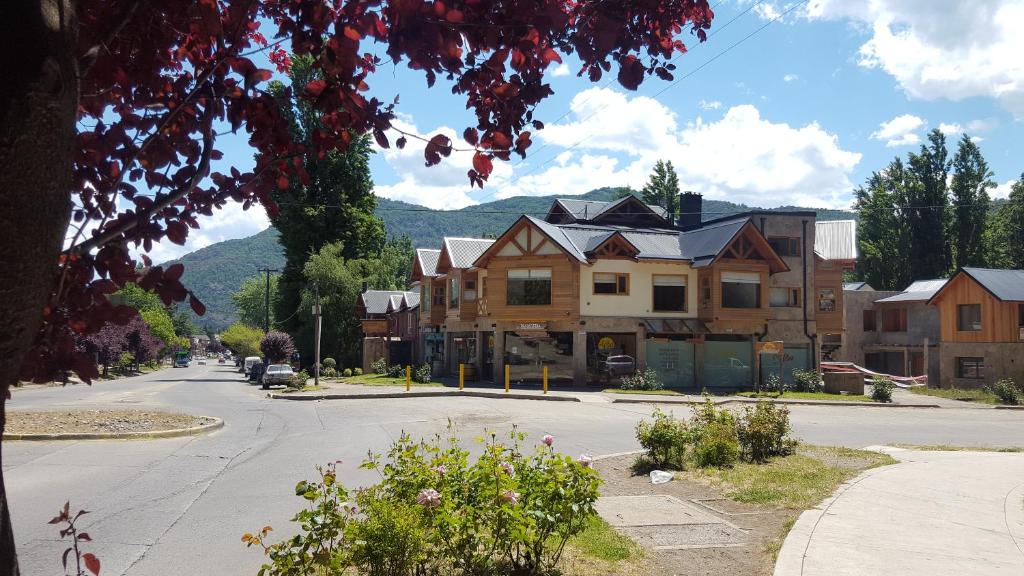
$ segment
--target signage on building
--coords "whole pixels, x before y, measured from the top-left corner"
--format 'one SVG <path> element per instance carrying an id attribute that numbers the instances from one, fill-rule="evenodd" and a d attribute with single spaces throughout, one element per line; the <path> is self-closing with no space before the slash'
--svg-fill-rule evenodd
<path id="1" fill-rule="evenodd" d="M 516 331 L 547 331 L 547 322 L 539 322 L 537 323 L 521 323 L 517 325 Z"/>
<path id="2" fill-rule="evenodd" d="M 598 341 L 597 346 L 599 350 L 607 350 L 615 348 L 615 341 L 611 337 L 605 336 Z"/>
<path id="3" fill-rule="evenodd" d="M 772 354 L 782 354 L 784 350 L 784 342 L 780 341 L 759 341 L 755 343 L 755 349 L 757 353 Z"/>
<path id="4" fill-rule="evenodd" d="M 366 319 L 362 321 L 362 328 L 365 335 L 388 335 L 388 321 L 385 319 Z"/>

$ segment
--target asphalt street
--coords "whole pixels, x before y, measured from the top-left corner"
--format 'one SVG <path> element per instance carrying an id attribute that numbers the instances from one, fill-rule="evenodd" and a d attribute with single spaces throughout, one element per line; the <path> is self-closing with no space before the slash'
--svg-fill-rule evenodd
<path id="1" fill-rule="evenodd" d="M 62 388 L 36 388 L 15 391 L 8 410 L 78 408 L 163 409 L 224 418 L 225 428 L 199 437 L 157 440 L 4 442 L 3 464 L 23 574 L 61 574 L 60 556 L 66 546 L 48 521 L 66 501 L 92 512 L 81 521 L 93 540 L 87 548 L 101 558 L 104 575 L 163 576 L 173 573 L 201 575 L 254 575 L 264 559 L 259 551 L 242 545 L 240 534 L 271 524 L 278 539 L 289 533 L 289 518 L 304 502 L 292 494 L 296 481 L 313 476 L 315 464 L 341 459 L 340 479 L 352 487 L 374 482 L 374 474 L 357 468 L 369 450 L 381 452 L 404 431 L 418 437 L 443 432 L 451 419 L 467 442 L 489 431 L 507 432 L 514 423 L 536 440 L 544 434 L 554 434 L 556 448 L 566 453 L 600 455 L 638 449 L 633 428 L 653 407 L 639 404 L 581 403 L 473 398 L 411 398 L 301 402 L 266 399 L 265 393 L 245 383 L 231 366 L 193 366 L 183 369 L 168 369 L 135 378 Z M 807 442 L 855 447 L 896 443 L 1001 446 L 1024 445 L 1024 412 L 981 409 L 932 409 L 793 406 L 791 415 L 796 436 Z M 690 410 L 674 407 L 678 415 Z"/>

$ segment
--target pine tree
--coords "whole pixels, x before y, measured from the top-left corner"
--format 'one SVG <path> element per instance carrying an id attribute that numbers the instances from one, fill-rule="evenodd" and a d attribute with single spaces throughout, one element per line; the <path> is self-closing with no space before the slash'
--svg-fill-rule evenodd
<path id="1" fill-rule="evenodd" d="M 666 210 L 670 219 L 674 220 L 678 219 L 680 189 L 678 177 L 670 161 L 658 160 L 646 186 L 641 191 L 641 198 L 646 204 L 660 206 Z"/>
<path id="2" fill-rule="evenodd" d="M 943 133 L 936 128 L 928 135 L 929 145 L 922 145 L 919 154 L 910 154 L 908 168 L 913 177 L 906 196 L 906 223 L 910 236 L 909 251 L 911 276 L 913 280 L 945 277 L 950 269 L 949 244 L 946 240 L 949 201 L 947 187 L 950 163 Z"/>
<path id="3" fill-rule="evenodd" d="M 990 223 L 987 238 L 987 259 L 990 266 L 1001 268 L 1024 269 L 1024 172 L 1012 187 L 1007 203 L 1002 206 L 990 218 Z"/>
<path id="4" fill-rule="evenodd" d="M 856 207 L 859 212 L 858 238 L 859 250 L 858 272 L 861 278 L 879 290 L 901 290 L 910 283 L 909 246 L 909 236 L 906 224 L 905 212 L 901 207 L 906 205 L 906 191 L 912 178 L 900 158 L 895 158 L 885 170 L 873 173 L 865 186 L 856 191 Z"/>
<path id="5" fill-rule="evenodd" d="M 984 241 L 989 205 L 988 190 L 996 185 L 991 179 L 993 174 L 990 170 L 977 145 L 966 134 L 960 140 L 959 147 L 952 163 L 954 173 L 951 184 L 952 220 L 950 239 L 950 250 L 955 268 L 966 266 L 980 266 L 985 264 L 985 248 Z"/>

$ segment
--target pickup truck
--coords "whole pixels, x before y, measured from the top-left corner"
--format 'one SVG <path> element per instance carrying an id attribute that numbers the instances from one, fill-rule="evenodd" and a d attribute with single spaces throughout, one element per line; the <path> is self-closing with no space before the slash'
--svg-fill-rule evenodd
<path id="1" fill-rule="evenodd" d="M 289 365 L 285 364 L 274 364 L 269 366 L 263 375 L 261 381 L 262 385 L 262 389 L 268 389 L 270 385 L 280 384 L 285 385 L 289 384 L 294 373 Z"/>

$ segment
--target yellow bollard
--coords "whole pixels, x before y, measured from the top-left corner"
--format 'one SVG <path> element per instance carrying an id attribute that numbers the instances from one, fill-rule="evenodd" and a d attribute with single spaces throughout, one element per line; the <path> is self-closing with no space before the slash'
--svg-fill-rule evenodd
<path id="1" fill-rule="evenodd" d="M 506 364 L 505 367 L 505 392 L 509 394 L 510 386 L 510 365 Z"/>
<path id="2" fill-rule="evenodd" d="M 543 369 L 543 394 L 547 395 L 548 389 L 548 366 L 544 364 Z"/>
<path id="3" fill-rule="evenodd" d="M 464 388 L 464 364 L 460 363 L 459 368 L 459 390 L 463 390 Z"/>
<path id="4" fill-rule="evenodd" d="M 411 366 L 407 364 L 406 371 L 406 392 L 410 391 L 411 385 Z"/>

